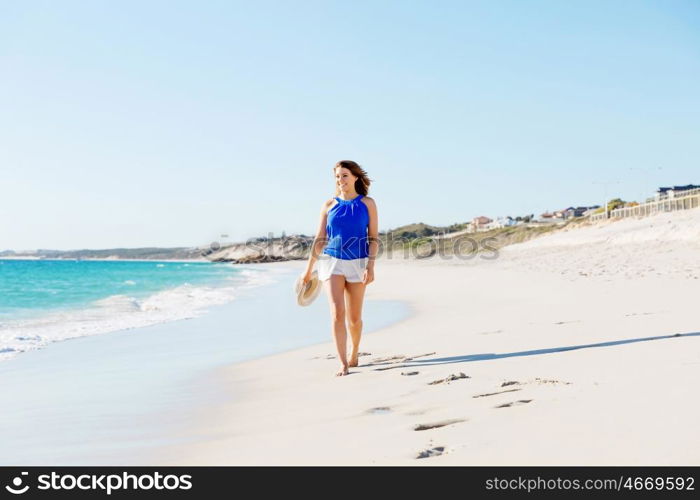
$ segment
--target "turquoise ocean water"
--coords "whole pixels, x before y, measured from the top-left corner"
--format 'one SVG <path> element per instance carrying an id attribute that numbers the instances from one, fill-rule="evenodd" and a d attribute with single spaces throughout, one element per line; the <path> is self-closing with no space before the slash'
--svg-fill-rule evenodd
<path id="1" fill-rule="evenodd" d="M 232 301 L 241 287 L 254 285 L 262 275 L 249 266 L 199 262 L 113 261 L 67 260 L 0 260 L 0 362 L 21 352 L 42 347 L 54 341 L 198 316 L 207 306 Z"/>
<path id="2" fill-rule="evenodd" d="M 194 432 L 201 412 L 215 411 L 216 405 L 233 397 L 244 397 L 218 375 L 218 369 L 235 363 L 316 344 L 325 344 L 316 354 L 300 357 L 298 370 L 322 362 L 332 378 L 336 364 L 325 357 L 334 352 L 327 296 L 322 295 L 308 307 L 297 306 L 292 287 L 303 267 L 301 262 L 252 265 L 162 262 L 34 261 L 2 261 L 0 265 L 0 309 L 4 314 L 0 324 L 0 385 L 5 404 L 0 415 L 0 465 L 156 465 L 170 445 L 204 438 Z M 363 351 L 373 351 L 372 332 L 407 318 L 411 310 L 404 302 L 367 300 L 363 308 L 364 332 Z"/>

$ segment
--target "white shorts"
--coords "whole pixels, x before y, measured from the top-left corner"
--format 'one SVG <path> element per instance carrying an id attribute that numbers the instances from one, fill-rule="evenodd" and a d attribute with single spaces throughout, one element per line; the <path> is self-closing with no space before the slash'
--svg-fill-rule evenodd
<path id="1" fill-rule="evenodd" d="M 320 281 L 324 281 L 328 279 L 334 274 L 345 276 L 346 281 L 351 282 L 362 282 L 364 273 L 368 263 L 369 258 L 347 259 L 339 259 L 325 254 L 318 259 L 318 277 Z"/>

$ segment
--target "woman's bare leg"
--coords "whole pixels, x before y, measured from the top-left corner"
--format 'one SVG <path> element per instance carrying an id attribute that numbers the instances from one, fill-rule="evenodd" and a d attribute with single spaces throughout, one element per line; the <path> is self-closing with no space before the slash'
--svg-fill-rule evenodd
<path id="1" fill-rule="evenodd" d="M 348 374 L 347 349 L 347 332 L 345 322 L 345 306 L 344 301 L 345 277 L 342 275 L 332 275 L 329 279 L 325 281 L 325 286 L 328 293 L 331 316 L 333 337 L 334 337 L 337 351 L 341 366 L 335 376 L 343 376 Z"/>
<path id="2" fill-rule="evenodd" d="M 350 367 L 358 366 L 358 360 L 360 343 L 363 324 L 362 317 L 362 310 L 364 295 L 366 286 L 363 282 L 355 283 L 351 283 L 346 281 L 345 286 L 346 314 L 348 326 L 352 341 L 352 350 L 349 362 Z"/>

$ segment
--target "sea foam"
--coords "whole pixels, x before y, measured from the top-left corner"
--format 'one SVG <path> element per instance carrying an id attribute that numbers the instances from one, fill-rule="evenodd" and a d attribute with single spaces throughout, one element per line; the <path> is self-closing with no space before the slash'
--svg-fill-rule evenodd
<path id="1" fill-rule="evenodd" d="M 276 281 L 269 271 L 243 269 L 228 280 L 224 286 L 212 287 L 208 286 L 185 284 L 156 293 L 144 298 L 137 298 L 122 294 L 109 296 L 92 302 L 90 306 L 82 309 L 69 309 L 48 313 L 38 317 L 24 319 L 6 320 L 0 325 L 0 361 L 9 359 L 21 353 L 42 348 L 51 343 L 74 338 L 142 327 L 165 322 L 192 318 L 205 313 L 208 307 L 233 301 L 239 293 L 249 288 L 261 286 Z"/>

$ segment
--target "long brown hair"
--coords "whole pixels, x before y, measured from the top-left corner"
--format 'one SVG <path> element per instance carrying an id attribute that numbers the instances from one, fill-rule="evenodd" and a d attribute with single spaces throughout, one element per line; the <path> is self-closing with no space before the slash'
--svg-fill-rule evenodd
<path id="1" fill-rule="evenodd" d="M 356 162 L 348 160 L 340 161 L 333 167 L 333 170 L 340 167 L 348 169 L 354 176 L 358 177 L 354 186 L 357 193 L 366 196 L 368 195 L 371 180 L 368 176 L 367 172 Z M 336 183 L 335 192 L 335 196 L 341 194 Z"/>

